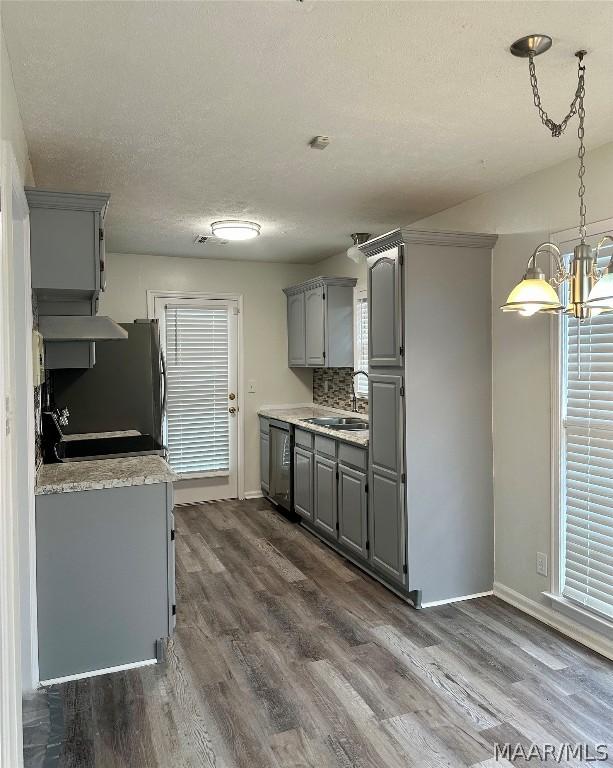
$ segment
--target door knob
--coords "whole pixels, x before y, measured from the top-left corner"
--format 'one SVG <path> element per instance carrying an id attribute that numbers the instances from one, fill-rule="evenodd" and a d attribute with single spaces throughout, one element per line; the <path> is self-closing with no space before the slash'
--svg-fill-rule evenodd
<path id="1" fill-rule="evenodd" d="M 235 400 L 236 398 L 236 397 L 235 393 L 231 392 L 228 396 L 231 401 Z"/>
<path id="2" fill-rule="evenodd" d="M 230 414 L 234 415 L 236 413 L 237 409 L 234 407 L 230 407 L 228 410 Z"/>

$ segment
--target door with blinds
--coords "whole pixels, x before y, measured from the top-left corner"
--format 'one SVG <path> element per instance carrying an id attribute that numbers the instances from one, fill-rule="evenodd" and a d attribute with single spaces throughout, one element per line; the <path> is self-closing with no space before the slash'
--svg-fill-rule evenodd
<path id="1" fill-rule="evenodd" d="M 181 479 L 175 486 L 176 503 L 189 503 L 238 497 L 238 403 L 237 349 L 238 301 L 225 299 L 156 299 L 156 314 L 159 319 L 167 372 L 167 389 L 164 434 L 169 464 Z"/>
<path id="2" fill-rule="evenodd" d="M 562 460 L 560 489 L 560 580 L 559 589 L 563 597 L 591 611 L 611 619 L 613 615 L 613 313 L 600 315 L 582 323 L 565 315 L 561 322 L 561 338 Z M 604 267 L 610 261 L 613 248 L 601 248 L 599 266 Z M 574 243 L 565 244 L 564 251 L 571 251 Z M 593 245 L 599 238 L 595 236 L 589 239 Z"/>

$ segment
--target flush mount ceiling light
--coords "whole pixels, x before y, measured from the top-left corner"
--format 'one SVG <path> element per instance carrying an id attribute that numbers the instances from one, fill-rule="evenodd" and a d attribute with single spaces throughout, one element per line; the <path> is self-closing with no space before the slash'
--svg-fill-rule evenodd
<path id="1" fill-rule="evenodd" d="M 578 114 L 578 136 L 579 228 L 580 242 L 575 248 L 567 268 L 560 251 L 554 243 L 541 243 L 529 258 L 526 271 L 521 282 L 511 291 L 506 303 L 500 308 L 506 312 L 517 311 L 523 316 L 531 316 L 537 313 L 566 312 L 581 320 L 606 312 L 613 312 L 613 256 L 607 268 L 602 270 L 597 267 L 599 252 L 604 242 L 613 239 L 609 234 L 603 237 L 594 251 L 586 241 L 586 215 L 584 173 L 585 169 L 584 121 L 585 69 L 583 61 L 587 51 L 581 49 L 574 54 L 578 60 L 578 79 L 577 86 L 569 111 L 560 123 L 555 123 L 542 107 L 534 61 L 535 57 L 549 50 L 552 44 L 550 36 L 533 34 L 515 41 L 509 49 L 514 56 L 528 59 L 530 80 L 534 102 L 542 122 L 554 138 L 561 136 L 572 118 Z M 555 273 L 548 283 L 536 262 L 538 255 L 549 251 L 554 254 L 556 265 Z M 552 286 L 559 287 L 567 283 L 569 287 L 569 300 L 566 308 L 561 304 L 557 293 Z"/>
<path id="2" fill-rule="evenodd" d="M 368 241 L 371 237 L 370 233 L 354 233 L 350 235 L 354 244 L 347 249 L 347 256 L 356 263 L 361 263 L 365 261 L 365 254 L 360 250 L 358 246 Z"/>
<path id="3" fill-rule="evenodd" d="M 232 240 L 236 241 L 252 239 L 260 235 L 261 229 L 260 225 L 253 222 L 242 220 L 222 220 L 211 223 L 211 230 L 215 236 L 227 240 Z"/>

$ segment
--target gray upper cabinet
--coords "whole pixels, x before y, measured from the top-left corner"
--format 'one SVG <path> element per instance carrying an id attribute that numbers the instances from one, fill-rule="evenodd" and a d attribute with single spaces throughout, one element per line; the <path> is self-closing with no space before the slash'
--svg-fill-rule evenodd
<path id="1" fill-rule="evenodd" d="M 368 558 L 367 493 L 367 473 L 339 464 L 338 469 L 338 506 L 339 542 L 345 545 L 355 554 L 364 558 Z"/>
<path id="2" fill-rule="evenodd" d="M 352 367 L 354 363 L 354 334 L 353 311 L 354 300 L 353 293 L 357 280 L 353 278 L 319 277 L 285 289 L 287 300 L 288 342 L 288 366 L 293 367 Z"/>
<path id="3" fill-rule="evenodd" d="M 30 210 L 30 239 L 32 286 L 39 300 L 39 313 L 49 315 L 95 314 L 97 296 L 105 287 L 104 220 L 110 197 L 106 194 L 69 193 L 27 188 L 26 194 Z"/>
<path id="4" fill-rule="evenodd" d="M 325 349 L 325 294 L 323 286 L 318 286 L 305 292 L 305 315 L 306 337 L 306 365 L 316 367 L 324 367 L 326 354 Z"/>
<path id="5" fill-rule="evenodd" d="M 325 458 L 319 455 L 315 455 L 314 462 L 314 524 L 330 536 L 337 538 L 337 466 L 335 460 Z"/>
<path id="6" fill-rule="evenodd" d="M 106 194 L 69 193 L 31 188 L 25 188 L 30 212 L 30 241 L 32 289 L 37 299 L 39 316 L 94 316 L 97 312 L 99 293 L 105 289 L 106 280 L 104 236 L 104 221 L 110 197 Z M 45 338 L 45 368 L 50 369 L 90 369 L 95 363 L 95 344 L 90 341 L 52 341 Z"/>
<path id="7" fill-rule="evenodd" d="M 306 364 L 305 293 L 303 292 L 292 294 L 287 296 L 288 348 L 288 363 L 290 367 L 306 366 Z"/>
<path id="8" fill-rule="evenodd" d="M 369 368 L 402 366 L 402 288 L 401 271 L 403 246 L 397 245 L 367 258 L 367 264 L 369 308 L 369 329 L 368 333 L 369 353 Z"/>

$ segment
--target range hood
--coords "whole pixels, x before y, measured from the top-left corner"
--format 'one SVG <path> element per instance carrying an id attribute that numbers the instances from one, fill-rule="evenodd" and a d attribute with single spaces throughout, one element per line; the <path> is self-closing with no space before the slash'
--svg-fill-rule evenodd
<path id="1" fill-rule="evenodd" d="M 45 341 L 64 342 L 85 341 L 90 342 L 121 339 L 128 339 L 128 332 L 109 317 L 105 316 L 61 315 L 54 316 L 46 315 L 39 318 L 39 330 Z"/>

